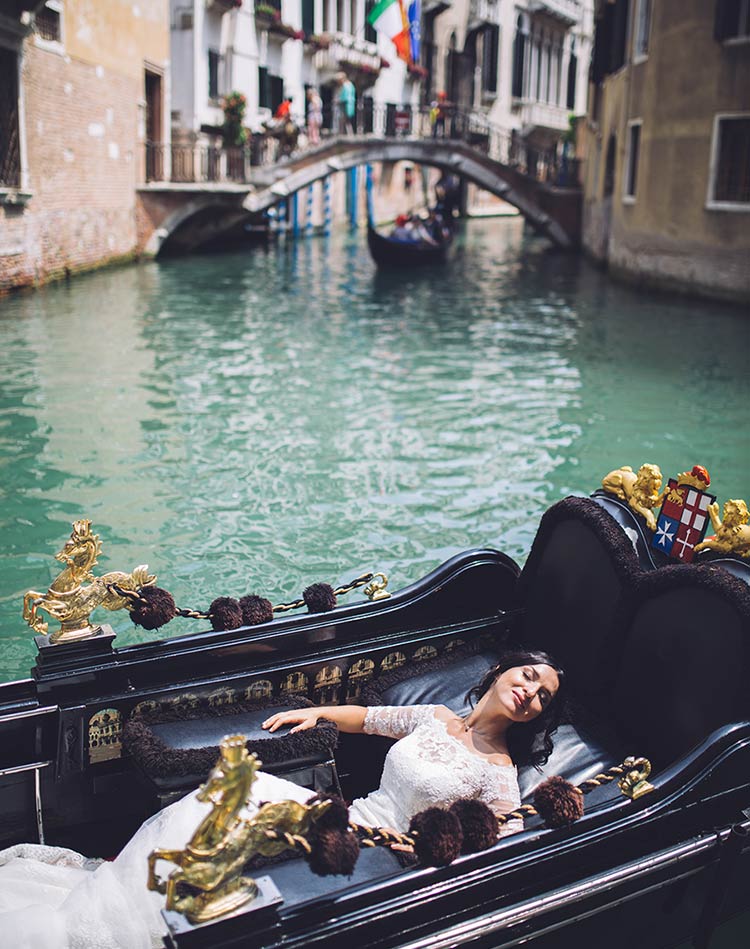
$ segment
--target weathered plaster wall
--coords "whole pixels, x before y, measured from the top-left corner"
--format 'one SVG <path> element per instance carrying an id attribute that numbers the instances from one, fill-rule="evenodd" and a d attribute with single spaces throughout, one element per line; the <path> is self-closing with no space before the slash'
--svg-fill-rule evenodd
<path id="1" fill-rule="evenodd" d="M 604 81 L 597 129 L 589 125 L 584 210 L 584 245 L 594 257 L 607 261 L 612 271 L 624 277 L 667 288 L 701 292 L 711 296 L 750 301 L 750 205 L 745 212 L 706 208 L 714 118 L 718 112 L 750 112 L 750 58 L 747 45 L 724 45 L 713 39 L 713 6 L 696 0 L 666 0 L 654 6 L 649 55 L 645 61 L 628 65 Z M 629 120 L 642 119 L 638 180 L 635 201 L 624 198 Z M 603 192 L 607 145 L 612 132 L 618 137 L 611 215 Z"/>
<path id="2" fill-rule="evenodd" d="M 130 257 L 136 253 L 136 187 L 143 175 L 144 107 L 144 68 L 147 63 L 168 70 L 168 24 L 166 0 L 137 4 L 116 0 L 104 4 L 89 0 L 68 0 L 65 6 L 62 44 L 43 44 L 32 34 L 23 42 L 21 76 L 27 189 L 33 196 L 24 204 L 0 206 L 0 291 L 33 284 Z"/>

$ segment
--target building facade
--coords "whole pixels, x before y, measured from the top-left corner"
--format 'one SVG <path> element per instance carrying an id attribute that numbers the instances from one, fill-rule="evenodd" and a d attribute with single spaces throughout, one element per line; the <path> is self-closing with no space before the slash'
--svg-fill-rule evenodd
<path id="1" fill-rule="evenodd" d="M 100 3 L 90 0 L 13 0 L 2 5 L 0 16 L 0 290 L 36 283 L 133 256 L 136 249 L 136 188 L 145 176 L 145 141 L 151 137 L 168 137 L 169 67 L 169 40 L 167 0 L 152 0 L 141 4 L 119 0 Z"/>
<path id="2" fill-rule="evenodd" d="M 619 0 L 598 4 L 590 102 L 585 131 L 584 245 L 592 256 L 623 277 L 651 285 L 744 301 L 750 300 L 750 26 L 750 10 L 747 0 Z"/>
<path id="3" fill-rule="evenodd" d="M 423 60 L 427 73 L 423 95 L 428 102 L 442 92 L 458 111 L 484 117 L 515 140 L 539 150 L 555 148 L 569 129 L 570 115 L 582 115 L 586 112 L 587 80 L 592 42 L 593 0 L 453 0 L 425 0 L 423 30 Z"/>
<path id="4" fill-rule="evenodd" d="M 323 100 L 324 126 L 332 126 L 337 74 L 343 71 L 355 86 L 363 130 L 373 131 L 386 104 L 419 103 L 419 71 L 411 71 L 396 55 L 392 42 L 367 24 L 366 16 L 374 6 L 374 0 L 207 0 L 171 0 L 172 71 L 174 78 L 172 105 L 173 141 L 208 139 L 219 134 L 223 120 L 222 99 L 231 92 L 241 93 L 246 99 L 245 122 L 250 129 L 259 132 L 285 98 L 291 101 L 292 114 L 302 126 L 306 116 L 306 88 L 315 86 Z"/>

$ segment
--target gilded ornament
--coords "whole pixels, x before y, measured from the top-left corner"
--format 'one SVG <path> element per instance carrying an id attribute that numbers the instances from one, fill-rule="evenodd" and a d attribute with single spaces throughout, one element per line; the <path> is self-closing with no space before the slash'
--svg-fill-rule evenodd
<path id="1" fill-rule="evenodd" d="M 388 579 L 386 575 L 380 572 L 374 574 L 371 580 L 363 589 L 364 594 L 372 601 L 376 601 L 389 598 L 391 594 L 387 590 Z"/>
<path id="2" fill-rule="evenodd" d="M 48 625 L 38 613 L 41 609 L 62 625 L 48 637 L 52 643 L 63 643 L 88 638 L 96 634 L 101 627 L 90 626 L 90 615 L 96 607 L 101 607 L 113 611 L 126 607 L 129 600 L 113 591 L 112 586 L 132 592 L 155 583 L 156 577 L 148 573 L 147 565 L 139 565 L 130 574 L 114 571 L 97 578 L 91 572 L 101 551 L 100 537 L 91 531 L 91 520 L 84 519 L 74 522 L 70 537 L 54 558 L 66 565 L 45 593 L 29 590 L 23 598 L 23 618 L 36 633 L 43 635 L 47 633 Z"/>
<path id="3" fill-rule="evenodd" d="M 602 489 L 626 502 L 631 509 L 645 519 L 648 528 L 653 532 L 656 528 L 656 519 L 652 509 L 659 507 L 664 499 L 666 493 L 661 491 L 662 479 L 660 468 L 655 464 L 642 464 L 636 474 L 630 466 L 624 466 L 609 473 L 602 481 Z"/>
<path id="4" fill-rule="evenodd" d="M 651 765 L 648 759 L 641 757 L 629 757 L 623 762 L 623 766 L 629 770 L 618 782 L 618 786 L 626 797 L 635 800 L 655 789 L 647 780 L 651 772 Z"/>
<path id="5" fill-rule="evenodd" d="M 716 532 L 715 536 L 710 537 L 695 547 L 695 553 L 708 549 L 712 550 L 718 553 L 733 554 L 746 558 L 750 557 L 750 527 L 748 523 L 750 516 L 746 502 L 741 499 L 730 499 L 724 504 L 723 513 L 723 519 L 719 517 L 719 507 L 717 503 L 709 504 L 708 511 L 713 526 Z"/>
<path id="6" fill-rule="evenodd" d="M 148 888 L 166 895 L 166 909 L 182 913 L 191 923 L 202 923 L 233 911 L 253 899 L 259 891 L 256 882 L 241 871 L 254 855 L 274 856 L 296 845 L 305 844 L 304 837 L 313 825 L 330 807 L 329 800 L 307 805 L 294 801 L 273 802 L 262 805 L 252 819 L 239 818 L 239 813 L 245 807 L 261 763 L 257 756 L 248 752 L 245 735 L 230 735 L 221 742 L 219 759 L 197 796 L 199 801 L 212 803 L 212 809 L 199 825 L 184 849 L 156 849 L 148 857 Z M 160 859 L 177 865 L 165 881 L 156 874 L 156 864 Z"/>

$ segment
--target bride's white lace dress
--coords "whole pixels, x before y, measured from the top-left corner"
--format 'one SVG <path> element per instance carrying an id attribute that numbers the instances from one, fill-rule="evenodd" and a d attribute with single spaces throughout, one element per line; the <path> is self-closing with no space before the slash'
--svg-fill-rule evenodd
<path id="1" fill-rule="evenodd" d="M 156 848 L 183 848 L 212 805 L 197 801 L 194 791 L 147 820 L 113 862 L 91 861 L 68 849 L 24 844 L 0 851 L 0 943 L 16 949 L 149 949 L 162 946 L 164 896 L 146 890 L 147 855 Z M 387 754 L 380 787 L 366 797 L 354 800 L 349 813 L 354 822 L 405 831 L 413 815 L 430 806 L 449 804 L 461 797 L 478 798 L 507 812 L 520 804 L 515 767 L 496 765 L 470 751 L 464 744 L 449 734 L 445 723 L 435 717 L 435 706 L 369 707 L 365 721 L 365 732 L 399 739 Z M 261 772 L 243 816 L 253 816 L 257 801 L 293 799 L 304 802 L 310 798 L 310 790 Z M 521 828 L 521 822 L 510 821 L 502 833 L 512 833 Z"/>

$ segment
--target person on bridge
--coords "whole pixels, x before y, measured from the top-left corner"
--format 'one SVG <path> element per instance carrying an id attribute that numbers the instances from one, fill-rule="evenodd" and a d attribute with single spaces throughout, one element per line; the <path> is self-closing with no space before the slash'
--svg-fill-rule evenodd
<path id="1" fill-rule="evenodd" d="M 339 112 L 339 133 L 351 135 L 354 131 L 354 122 L 356 106 L 356 90 L 354 85 L 344 72 L 340 72 L 336 74 L 336 80 L 338 87 L 337 103 Z"/>
<path id="2" fill-rule="evenodd" d="M 431 103 L 430 118 L 432 129 L 432 138 L 444 137 L 445 133 L 445 123 L 447 111 L 447 97 L 445 91 L 439 91 L 437 95 L 437 99 Z"/>
<path id="3" fill-rule="evenodd" d="M 317 146 L 320 142 L 320 129 L 323 121 L 322 104 L 322 100 L 316 88 L 310 85 L 307 89 L 306 97 L 307 99 L 307 127 L 308 141 L 311 146 Z"/>

